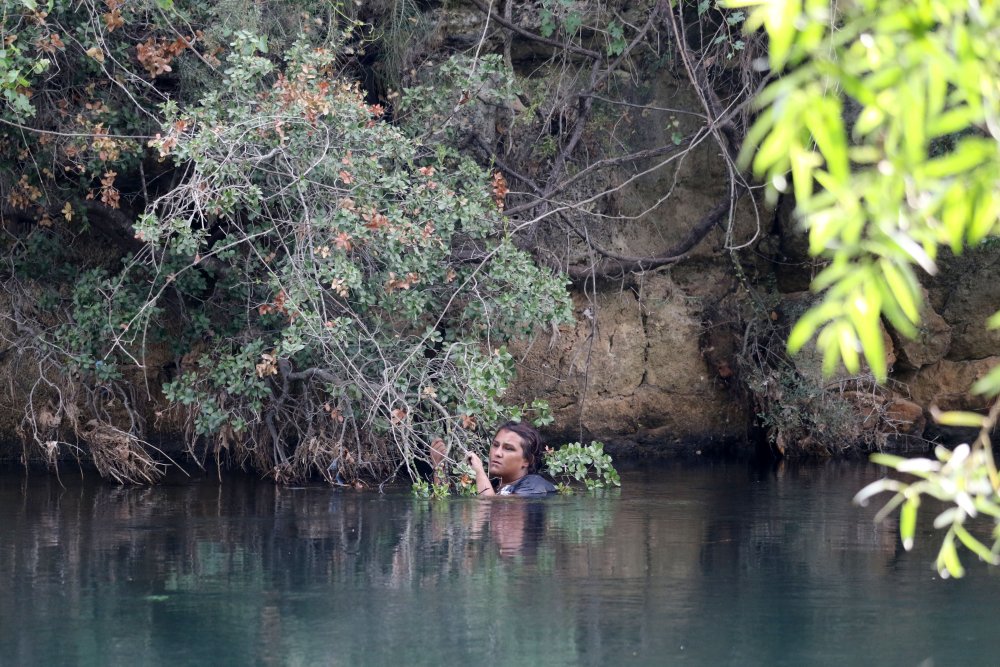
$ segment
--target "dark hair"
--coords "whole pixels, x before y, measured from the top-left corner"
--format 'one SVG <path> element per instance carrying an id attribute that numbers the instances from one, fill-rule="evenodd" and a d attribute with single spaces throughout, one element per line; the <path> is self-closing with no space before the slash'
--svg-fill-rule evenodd
<path id="1" fill-rule="evenodd" d="M 510 431 L 519 437 L 522 443 L 523 454 L 528 464 L 528 473 L 536 473 L 542 461 L 543 453 L 542 438 L 538 431 L 528 423 L 509 421 L 500 426 L 496 431 L 497 434 L 504 430 Z"/>

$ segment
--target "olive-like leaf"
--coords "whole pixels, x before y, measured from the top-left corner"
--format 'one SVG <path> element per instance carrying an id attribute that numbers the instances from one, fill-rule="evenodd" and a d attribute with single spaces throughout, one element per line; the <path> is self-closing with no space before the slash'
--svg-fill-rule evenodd
<path id="1" fill-rule="evenodd" d="M 962 524 L 955 523 L 953 527 L 957 536 L 964 546 L 972 551 L 984 561 L 990 564 L 997 564 L 998 560 L 996 555 L 992 553 L 990 549 L 983 544 L 966 530 Z"/>
<path id="2" fill-rule="evenodd" d="M 900 535 L 904 550 L 908 551 L 912 549 L 914 542 L 917 515 L 917 511 L 919 506 L 919 496 L 914 496 L 907 499 L 900 511 Z"/>
<path id="3" fill-rule="evenodd" d="M 950 531 L 946 536 L 942 543 L 937 560 L 937 568 L 940 575 L 946 578 L 950 576 L 957 578 L 961 578 L 964 574 L 965 570 L 961 564 L 954 542 L 954 534 Z"/>
<path id="4" fill-rule="evenodd" d="M 942 412 L 936 406 L 932 406 L 930 410 L 932 416 L 936 422 L 942 425 L 960 427 L 970 427 L 981 428 L 986 421 L 986 417 L 980 414 L 966 411 L 950 411 Z"/>

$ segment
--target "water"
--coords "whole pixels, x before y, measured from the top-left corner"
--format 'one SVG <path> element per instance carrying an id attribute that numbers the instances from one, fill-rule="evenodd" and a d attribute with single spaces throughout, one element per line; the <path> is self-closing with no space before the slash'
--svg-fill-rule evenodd
<path id="1" fill-rule="evenodd" d="M 52 477 L 13 470 L 0 475 L 0 665 L 614 665 L 996 665 L 995 631 L 1000 602 L 1000 572 L 971 562 L 966 580 L 942 581 L 933 570 L 935 539 L 927 520 L 912 553 L 902 552 L 893 525 L 877 526 L 870 520 L 876 508 L 852 507 L 849 497 L 880 472 L 866 463 L 833 462 L 823 465 L 755 469 L 739 463 L 703 463 L 625 470 L 620 494 L 546 499 L 414 501 L 404 489 L 380 494 L 313 487 L 284 489 L 245 478 L 189 480 L 147 489 L 125 489 L 63 475 L 64 489 Z"/>

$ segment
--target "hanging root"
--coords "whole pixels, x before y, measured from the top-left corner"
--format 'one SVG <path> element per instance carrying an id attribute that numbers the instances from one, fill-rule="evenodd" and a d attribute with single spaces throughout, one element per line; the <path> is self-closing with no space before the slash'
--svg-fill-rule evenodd
<path id="1" fill-rule="evenodd" d="M 136 436 L 117 428 L 110 424 L 91 419 L 77 431 L 77 435 L 89 446 L 90 453 L 98 472 L 104 477 L 114 479 L 117 483 L 138 484 L 153 484 L 165 474 L 167 466 L 152 455 L 149 449 L 156 449 Z"/>

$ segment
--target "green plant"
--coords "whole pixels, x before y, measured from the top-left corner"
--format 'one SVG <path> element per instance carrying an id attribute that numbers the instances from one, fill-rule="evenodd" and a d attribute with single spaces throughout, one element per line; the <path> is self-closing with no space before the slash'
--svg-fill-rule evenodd
<path id="1" fill-rule="evenodd" d="M 520 90 L 512 71 L 504 63 L 502 57 L 496 54 L 485 54 L 478 58 L 461 54 L 452 56 L 424 75 L 424 80 L 404 89 L 396 111 L 402 122 L 399 127 L 412 136 L 423 141 L 441 142 L 437 150 L 442 153 L 459 150 L 470 134 L 482 130 L 482 124 L 492 122 L 484 112 L 487 107 L 508 107 L 514 103 Z"/>
<path id="2" fill-rule="evenodd" d="M 899 532 L 904 549 L 909 550 L 914 544 L 917 515 L 922 497 L 928 496 L 944 503 L 946 508 L 938 514 L 933 523 L 935 529 L 947 528 L 935 565 L 942 577 L 962 577 L 965 571 L 960 560 L 957 544 L 961 544 L 991 566 L 1000 564 L 1000 476 L 994 458 L 989 434 L 995 427 L 1000 416 L 1000 402 L 996 402 L 987 416 L 974 413 L 956 411 L 934 414 L 939 423 L 953 426 L 978 427 L 979 433 L 972 446 L 964 443 L 952 450 L 939 446 L 935 448 L 935 459 L 921 458 L 906 458 L 881 454 L 871 456 L 873 461 L 919 480 L 915 482 L 886 478 L 869 484 L 855 496 L 855 502 L 864 505 L 872 496 L 885 492 L 895 493 L 878 512 L 876 520 L 884 519 L 896 509 L 900 510 Z M 992 545 L 988 547 L 970 531 L 966 523 L 980 515 L 990 517 L 994 523 Z"/>
<path id="3" fill-rule="evenodd" d="M 471 466 L 465 460 L 461 460 L 454 465 L 452 472 L 453 485 L 457 495 L 464 497 L 473 497 L 477 495 L 476 476 L 474 471 Z"/>
<path id="4" fill-rule="evenodd" d="M 440 500 L 448 497 L 450 493 L 449 487 L 447 483 L 428 482 L 427 480 L 419 479 L 414 481 L 411 487 L 411 491 L 415 498 Z"/>
<path id="5" fill-rule="evenodd" d="M 747 137 L 742 159 L 766 179 L 771 198 L 791 181 L 799 218 L 809 233 L 810 252 L 829 261 L 812 285 L 824 298 L 797 322 L 788 339 L 788 349 L 798 351 L 815 333 L 828 374 L 841 360 L 852 374 L 860 371 L 862 354 L 875 377 L 885 379 L 888 370 L 881 329 L 883 316 L 902 336 L 915 336 L 923 297 L 915 268 L 934 274 L 939 246 L 957 252 L 997 234 L 1000 217 L 1000 106 L 1000 54 L 994 46 L 1000 38 L 1000 7 L 996 3 L 972 4 L 958 0 L 857 0 L 837 5 L 835 16 L 826 0 L 728 0 L 727 7 L 754 6 L 746 26 L 752 30 L 764 25 L 770 38 L 770 65 L 780 75 L 757 99 L 763 111 Z M 988 416 L 957 412 L 937 416 L 943 424 L 981 427 L 978 439 L 951 452 L 939 447 L 935 460 L 874 456 L 874 460 L 901 473 L 916 475 L 920 481 L 883 480 L 867 487 L 856 497 L 860 502 L 881 491 L 895 492 L 880 517 L 900 508 L 900 532 L 905 548 L 912 546 L 920 497 L 932 496 L 952 505 L 938 516 L 935 525 L 948 528 L 936 565 L 943 576 L 962 576 L 955 539 L 988 562 L 997 563 L 998 543 L 988 548 L 966 530 L 965 520 L 986 513 L 1000 528 L 1000 478 L 993 460 L 989 433 L 997 419 L 997 403 Z M 995 367 L 972 387 L 974 392 L 994 397 L 1000 392 L 1000 367 Z M 1000 327 L 1000 313 L 991 316 L 988 326 Z"/>
<path id="6" fill-rule="evenodd" d="M 15 116 L 21 118 L 35 115 L 35 109 L 30 100 L 28 92 L 31 85 L 31 77 L 44 73 L 52 62 L 47 58 L 30 56 L 20 47 L 17 33 L 10 34 L 4 29 L 4 41 L 0 47 L 0 93 L 5 104 Z M 37 7 L 32 0 L 21 0 L 24 21 L 30 20 L 31 15 L 37 13 Z M 4 7 L 4 27 L 7 28 L 8 12 L 14 15 L 18 14 L 14 7 Z"/>
<path id="7" fill-rule="evenodd" d="M 882 315 L 903 335 L 914 336 L 922 299 L 915 266 L 934 274 L 937 250 L 942 244 L 959 253 L 966 242 L 974 245 L 996 232 L 1000 198 L 994 186 L 1000 176 L 995 84 L 1000 77 L 1000 54 L 988 46 L 1000 37 L 1000 9 L 991 3 L 981 9 L 957 0 L 936 0 L 925 2 L 860 0 L 840 5 L 835 20 L 826 1 L 732 0 L 726 6 L 755 6 L 746 24 L 750 30 L 765 26 L 770 36 L 771 69 L 783 73 L 757 99 L 763 110 L 747 137 L 741 160 L 766 179 L 771 195 L 786 188 L 790 173 L 797 214 L 809 233 L 810 253 L 830 259 L 812 285 L 824 298 L 801 318 L 789 337 L 789 349 L 797 351 L 816 333 L 829 371 L 841 360 L 851 373 L 858 372 L 862 353 L 876 377 L 884 379 L 887 370 L 880 325 Z M 1000 388 L 1000 371 L 993 374 L 995 388 Z"/>
<path id="8" fill-rule="evenodd" d="M 4 343 L 35 356 L 43 373 L 26 402 L 26 435 L 44 448 L 66 436 L 69 414 L 85 425 L 92 419 L 138 438 L 148 412 L 184 431 L 198 461 L 210 454 L 281 479 L 414 476 L 432 433 L 445 432 L 472 443 L 484 438 L 479 425 L 503 420 L 530 408 L 504 405 L 514 363 L 504 343 L 526 331 L 572 318 L 563 277 L 538 265 L 513 243 L 518 227 L 503 219 L 504 178 L 436 140 L 433 111 L 404 113 L 369 102 L 355 79 L 368 31 L 338 3 L 306 2 L 264 10 L 245 0 L 210 3 L 107 0 L 84 12 L 76 1 L 22 2 L 4 8 L 0 85 L 9 103 L 0 103 L 0 154 L 5 217 L 18 221 L 18 233 L 4 237 L 5 289 L 15 303 Z M 511 97 L 513 80 L 498 58 L 486 57 L 470 69 L 456 59 L 425 92 L 424 103 L 445 100 L 453 107 L 465 89 L 491 104 Z M 398 21 L 408 21 L 413 3 L 395 2 Z M 40 420 L 40 406 L 52 403 L 54 416 Z M 170 406 L 155 405 L 158 384 Z M 53 64 L 42 77 L 36 65 L 46 59 Z M 228 11 L 236 22 L 217 20 Z"/>
<path id="9" fill-rule="evenodd" d="M 699 0 L 697 7 L 697 16 L 702 20 L 710 16 L 714 19 L 718 26 L 709 43 L 711 47 L 722 47 L 727 60 L 731 59 L 739 52 L 746 48 L 746 42 L 741 37 L 743 26 L 747 15 L 742 11 L 725 11 L 726 3 L 713 2 L 712 0 Z"/>
<path id="10" fill-rule="evenodd" d="M 153 294 L 185 289 L 179 278 L 211 261 L 233 290 L 217 291 L 202 307 L 213 321 L 223 321 L 243 303 L 253 304 L 244 325 L 227 336 L 216 336 L 188 370 L 167 386 L 168 396 L 187 407 L 195 438 L 216 438 L 225 432 L 225 414 L 239 415 L 246 445 L 280 479 L 294 479 L 315 472 L 325 475 L 332 461 L 346 461 L 345 443 L 363 438 L 369 447 L 351 452 L 354 465 L 387 472 L 400 462 L 414 475 L 414 461 L 425 456 L 432 431 L 448 431 L 475 440 L 477 424 L 507 419 L 503 398 L 514 364 L 503 343 L 543 322 L 565 321 L 571 315 L 562 279 L 538 268 L 504 233 L 501 214 L 489 174 L 470 161 L 428 148 L 382 120 L 383 108 L 365 103 L 356 84 L 331 77 L 338 53 L 302 43 L 288 50 L 281 68 L 264 56 L 260 39 L 243 33 L 235 35 L 224 81 L 194 106 L 165 106 L 166 124 L 151 146 L 191 168 L 189 179 L 153 204 L 136 228 L 158 264 L 168 259 L 181 264 L 170 274 L 138 260 L 125 269 L 149 276 Z M 452 247 L 459 241 L 479 248 L 472 262 L 457 259 Z M 203 290 L 196 284 L 187 296 L 193 302 Z"/>
<path id="11" fill-rule="evenodd" d="M 581 4 L 573 0 L 542 0 L 542 8 L 540 14 L 540 33 L 545 37 L 552 37 L 558 29 L 565 37 L 572 39 L 576 37 L 584 23 L 585 18 L 581 11 Z"/>
<path id="12" fill-rule="evenodd" d="M 613 466 L 611 458 L 603 449 L 603 443 L 592 441 L 588 446 L 577 443 L 570 443 L 555 449 L 547 448 L 545 457 L 547 473 L 558 481 L 557 487 L 561 493 L 572 493 L 572 483 L 581 483 L 589 490 L 601 489 L 620 486 L 620 476 Z"/>

